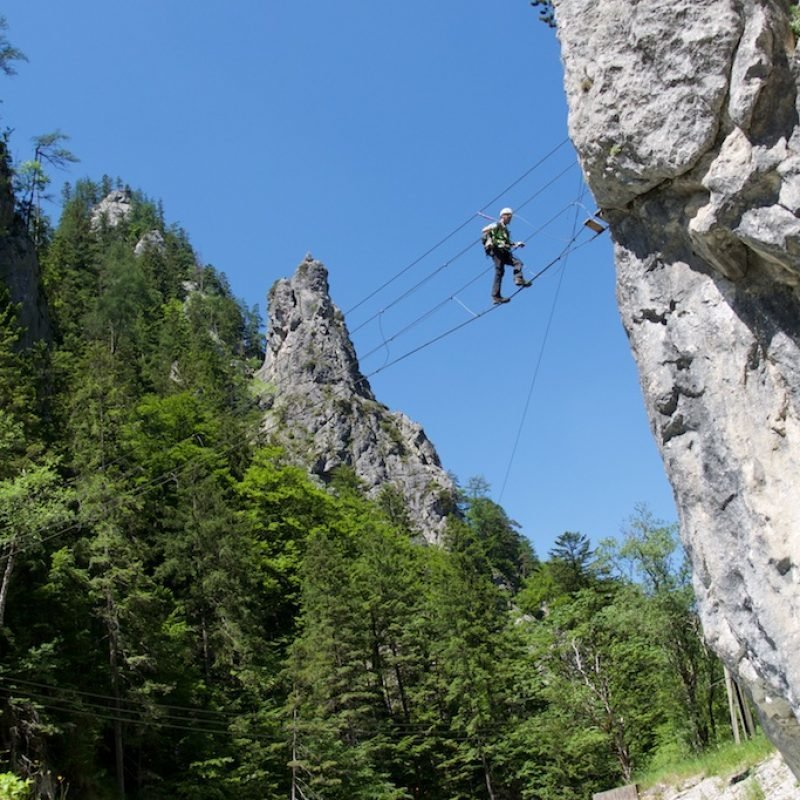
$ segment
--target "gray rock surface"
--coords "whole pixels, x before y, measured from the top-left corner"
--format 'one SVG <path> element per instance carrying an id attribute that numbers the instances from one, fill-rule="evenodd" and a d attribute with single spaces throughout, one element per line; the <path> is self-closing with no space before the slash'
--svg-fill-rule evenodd
<path id="1" fill-rule="evenodd" d="M 133 208 L 130 193 L 125 190 L 113 190 L 92 209 L 90 224 L 93 229 L 97 229 L 104 223 L 111 228 L 115 227 L 132 213 Z"/>
<path id="2" fill-rule="evenodd" d="M 143 255 L 149 251 L 155 251 L 159 253 L 164 253 L 166 246 L 163 234 L 158 230 L 152 230 L 143 234 L 137 243 L 134 248 L 134 253 L 137 257 Z"/>
<path id="3" fill-rule="evenodd" d="M 677 786 L 660 785 L 640 793 L 640 800 L 749 800 L 760 797 L 770 800 L 798 800 L 800 794 L 795 777 L 779 754 L 776 754 L 749 770 L 746 774 L 727 777 L 708 777 L 700 776 L 683 782 Z"/>
<path id="4" fill-rule="evenodd" d="M 767 732 L 800 777 L 800 295 L 800 129 L 798 125 L 798 61 L 784 3 L 765 0 L 698 0 L 680 5 L 662 0 L 557 0 L 557 17 L 569 107 L 569 127 L 590 187 L 611 226 L 615 246 L 618 304 L 638 367 L 650 422 L 674 490 L 684 543 L 693 562 L 695 587 L 707 639 L 752 693 Z"/>
<path id="5" fill-rule="evenodd" d="M 401 493 L 408 503 L 412 524 L 426 541 L 438 544 L 446 516 L 453 504 L 454 486 L 422 428 L 401 413 L 392 412 L 377 401 L 366 378 L 361 373 L 342 313 L 331 301 L 325 266 L 308 255 L 291 279 L 278 280 L 269 292 L 266 358 L 256 377 L 266 409 L 263 429 L 275 437 L 299 463 L 310 467 L 312 473 L 326 481 L 338 466 L 351 466 L 371 496 L 377 496 L 385 485 Z"/>

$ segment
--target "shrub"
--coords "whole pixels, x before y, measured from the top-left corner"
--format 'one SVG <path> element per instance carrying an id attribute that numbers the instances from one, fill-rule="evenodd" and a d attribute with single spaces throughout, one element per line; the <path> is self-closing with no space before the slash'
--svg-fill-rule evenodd
<path id="1" fill-rule="evenodd" d="M 27 800 L 30 796 L 31 781 L 27 780 L 23 780 L 12 773 L 0 773 L 0 800 Z"/>

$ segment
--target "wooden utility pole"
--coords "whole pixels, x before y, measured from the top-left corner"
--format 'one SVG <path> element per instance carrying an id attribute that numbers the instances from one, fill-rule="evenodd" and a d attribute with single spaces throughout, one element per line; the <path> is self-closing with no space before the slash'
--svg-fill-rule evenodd
<path id="1" fill-rule="evenodd" d="M 742 736 L 747 739 L 752 738 L 755 731 L 752 715 L 746 697 L 738 683 L 732 676 L 727 666 L 723 665 L 725 681 L 731 723 L 735 744 L 741 744 L 740 727 Z"/>
<path id="2" fill-rule="evenodd" d="M 734 701 L 732 682 L 731 676 L 727 666 L 723 665 L 726 691 L 728 702 L 729 712 L 731 725 L 735 743 L 740 745 L 740 739 L 736 708 Z"/>
<path id="3" fill-rule="evenodd" d="M 297 724 L 297 710 L 295 706 L 293 710 L 292 737 L 292 746 L 291 771 L 292 775 L 291 784 L 291 800 L 297 800 Z"/>
<path id="4" fill-rule="evenodd" d="M 115 718 L 113 723 L 115 750 L 117 789 L 120 800 L 124 800 L 125 796 L 124 752 L 122 719 L 123 715 L 120 699 L 119 665 L 118 661 L 119 647 L 119 623 L 115 604 L 109 587 L 106 592 L 107 617 L 106 622 L 109 641 L 109 662 L 112 692 L 114 699 Z"/>

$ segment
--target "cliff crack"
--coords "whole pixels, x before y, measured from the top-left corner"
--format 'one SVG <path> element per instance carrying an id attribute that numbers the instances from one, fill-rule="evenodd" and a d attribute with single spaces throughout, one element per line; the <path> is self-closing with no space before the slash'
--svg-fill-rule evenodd
<path id="1" fill-rule="evenodd" d="M 661 362 L 663 366 L 670 365 L 674 365 L 678 371 L 685 371 L 689 369 L 693 363 L 694 357 L 688 354 L 684 354 L 675 359 L 669 359 Z"/>
<path id="2" fill-rule="evenodd" d="M 666 444 L 675 437 L 682 435 L 690 431 L 691 429 L 685 417 L 681 414 L 675 414 L 670 420 L 662 429 L 661 434 L 662 444 Z"/>
<path id="3" fill-rule="evenodd" d="M 702 397 L 705 390 L 701 389 L 698 390 L 678 385 L 674 385 L 671 390 L 656 401 L 655 405 L 657 410 L 664 416 L 672 416 L 677 409 L 680 398 L 682 396 L 692 399 L 696 399 Z"/>
<path id="4" fill-rule="evenodd" d="M 668 317 L 675 311 L 676 305 L 676 301 L 670 300 L 667 310 L 659 311 L 653 308 L 642 308 L 639 315 L 632 318 L 635 325 L 645 321 L 659 324 L 666 325 Z"/>

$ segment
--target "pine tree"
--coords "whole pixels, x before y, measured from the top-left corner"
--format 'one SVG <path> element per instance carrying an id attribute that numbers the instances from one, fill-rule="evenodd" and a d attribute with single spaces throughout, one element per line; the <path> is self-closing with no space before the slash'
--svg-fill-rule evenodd
<path id="1" fill-rule="evenodd" d="M 70 137 L 58 130 L 53 132 L 34 137 L 34 149 L 32 158 L 21 163 L 15 170 L 14 188 L 17 199 L 18 212 L 30 237 L 38 247 L 49 237 L 49 221 L 42 212 L 41 201 L 53 199 L 45 192 L 51 180 L 45 169 L 44 164 L 62 170 L 67 164 L 77 162 L 78 158 L 61 144 Z"/>
<path id="2" fill-rule="evenodd" d="M 465 495 L 465 518 L 479 541 L 493 570 L 512 591 L 518 591 L 524 579 L 530 574 L 538 563 L 532 546 L 518 531 L 518 524 L 509 519 L 502 507 L 490 500 L 487 495 L 489 485 L 481 479 L 474 478 L 468 483 Z"/>
<path id="3" fill-rule="evenodd" d="M 385 711 L 375 664 L 371 659 L 374 654 L 369 617 L 364 614 L 354 583 L 348 554 L 354 555 L 345 537 L 320 532 L 309 539 L 304 565 L 302 632 L 292 647 L 292 670 L 294 689 L 292 698 L 293 740 L 301 757 L 296 759 L 295 781 L 303 781 L 305 796 L 335 799 L 391 800 L 402 797 L 404 793 L 391 785 L 377 758 L 384 748 L 383 722 Z"/>
<path id="4" fill-rule="evenodd" d="M 8 24 L 5 16 L 0 16 L 0 69 L 5 75 L 10 76 L 17 73 L 13 64 L 14 61 L 27 61 L 27 58 L 22 51 L 10 44 L 6 35 Z"/>

